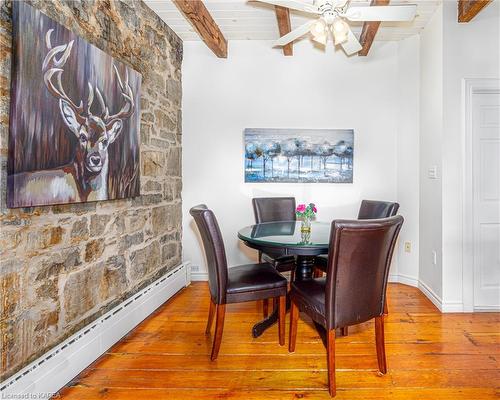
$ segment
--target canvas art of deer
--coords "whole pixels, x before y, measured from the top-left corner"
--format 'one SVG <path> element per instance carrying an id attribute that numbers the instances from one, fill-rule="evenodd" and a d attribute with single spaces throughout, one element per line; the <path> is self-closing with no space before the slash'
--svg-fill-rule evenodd
<path id="1" fill-rule="evenodd" d="M 135 110 L 134 97 L 130 86 L 127 72 L 123 81 L 114 63 L 113 68 L 120 89 L 124 104 L 118 113 L 110 115 L 109 110 L 99 89 L 88 82 L 88 94 L 86 108 L 81 100 L 78 106 L 67 95 L 62 84 L 62 76 L 65 64 L 71 54 L 74 41 L 53 47 L 51 41 L 52 28 L 46 32 L 45 38 L 47 53 L 42 65 L 43 79 L 47 89 L 58 101 L 59 112 L 70 135 L 75 136 L 71 142 L 75 143 L 74 160 L 68 164 L 53 169 L 19 173 L 12 176 L 15 180 L 16 202 L 23 205 L 48 203 L 53 204 L 102 200 L 108 199 L 108 180 L 109 164 L 108 149 L 116 140 L 122 130 L 125 120 L 133 115 Z M 101 110 L 100 115 L 94 115 L 90 110 L 96 96 Z"/>

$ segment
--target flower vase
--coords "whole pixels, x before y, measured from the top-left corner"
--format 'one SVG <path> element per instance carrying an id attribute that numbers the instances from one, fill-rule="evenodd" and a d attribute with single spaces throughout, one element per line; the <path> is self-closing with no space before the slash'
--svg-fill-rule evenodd
<path id="1" fill-rule="evenodd" d="M 298 243 L 302 245 L 307 245 L 311 244 L 310 239 L 311 233 L 309 232 L 301 232 L 301 241 Z"/>
<path id="2" fill-rule="evenodd" d="M 303 217 L 301 225 L 301 232 L 303 233 L 307 233 L 311 232 L 311 218 Z"/>

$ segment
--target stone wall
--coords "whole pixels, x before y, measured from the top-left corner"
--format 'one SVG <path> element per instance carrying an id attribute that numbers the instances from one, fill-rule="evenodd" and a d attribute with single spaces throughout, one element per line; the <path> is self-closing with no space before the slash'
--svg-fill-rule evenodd
<path id="1" fill-rule="evenodd" d="M 23 209 L 6 209 L 5 187 L 8 138 L 11 49 L 11 0 L 0 0 L 0 161 L 1 165 L 0 254 L 0 381 L 8 377 L 64 339 L 181 262 L 181 78 L 182 42 L 142 1 L 94 0 L 71 1 L 51 0 L 34 0 L 29 3 L 106 52 L 137 70 L 143 75 L 141 109 L 141 196 L 136 199 Z"/>

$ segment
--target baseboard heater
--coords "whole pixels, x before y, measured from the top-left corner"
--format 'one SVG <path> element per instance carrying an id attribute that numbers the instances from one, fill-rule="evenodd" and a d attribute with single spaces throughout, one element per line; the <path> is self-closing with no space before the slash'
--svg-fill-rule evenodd
<path id="1" fill-rule="evenodd" d="M 33 398 L 20 395 L 35 394 L 42 398 L 48 398 L 62 388 L 82 371 L 110 348 L 172 296 L 190 283 L 190 268 L 189 263 L 184 263 L 169 272 L 139 292 L 135 294 L 64 341 L 5 381 L 0 383 L 0 398 Z"/>

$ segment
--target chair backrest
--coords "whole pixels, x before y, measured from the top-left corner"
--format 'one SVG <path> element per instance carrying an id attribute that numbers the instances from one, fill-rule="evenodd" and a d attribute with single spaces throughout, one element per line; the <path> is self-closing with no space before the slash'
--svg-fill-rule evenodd
<path id="1" fill-rule="evenodd" d="M 256 223 L 274 222 L 283 221 L 296 221 L 296 216 L 295 212 L 296 206 L 295 198 L 291 197 L 272 197 L 270 198 L 253 198 L 252 201 L 255 218 Z"/>
<path id="2" fill-rule="evenodd" d="M 392 256 L 398 235 L 404 220 L 402 216 L 398 215 L 389 218 L 368 220 L 337 220 L 332 222 L 328 263 L 325 306 L 327 328 L 331 329 L 363 322 L 383 314 L 385 295 Z"/>
<path id="3" fill-rule="evenodd" d="M 208 209 L 206 205 L 201 204 L 191 208 L 190 213 L 193 217 L 201 235 L 206 256 L 208 272 L 209 287 L 212 299 L 217 304 L 225 304 L 226 300 L 227 279 L 227 261 L 223 239 L 214 213 Z"/>
<path id="4" fill-rule="evenodd" d="M 400 205 L 396 202 L 392 202 L 369 200 L 362 200 L 358 215 L 358 219 L 374 219 L 385 218 L 390 217 L 396 215 Z"/>

